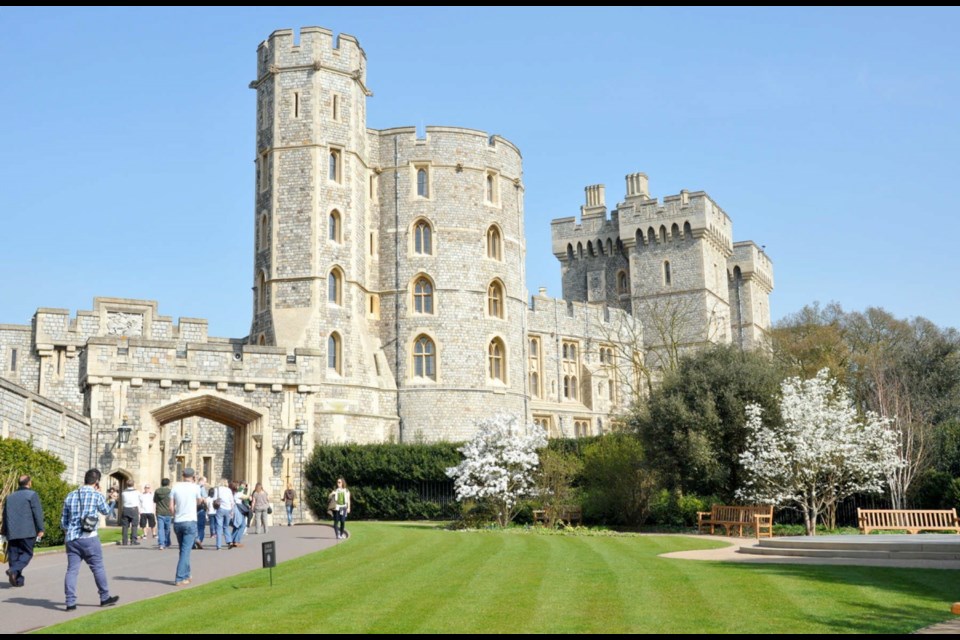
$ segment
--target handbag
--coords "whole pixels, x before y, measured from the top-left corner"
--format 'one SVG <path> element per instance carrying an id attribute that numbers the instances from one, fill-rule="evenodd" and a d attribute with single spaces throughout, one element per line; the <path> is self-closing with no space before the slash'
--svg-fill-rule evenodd
<path id="1" fill-rule="evenodd" d="M 222 504 L 221 500 L 217 497 L 212 503 L 215 510 L 219 510 L 220 509 Z"/>
<path id="2" fill-rule="evenodd" d="M 338 506 L 335 493 L 331 493 L 328 500 L 327 511 L 328 515 L 332 516 L 334 511 L 338 508 Z"/>
<path id="3" fill-rule="evenodd" d="M 8 561 L 7 552 L 7 540 L 4 536 L 0 536 L 0 564 L 6 563 Z"/>
<path id="4" fill-rule="evenodd" d="M 272 515 L 273 511 L 272 505 L 269 505 L 268 503 L 267 511 L 266 511 L 268 515 Z"/>

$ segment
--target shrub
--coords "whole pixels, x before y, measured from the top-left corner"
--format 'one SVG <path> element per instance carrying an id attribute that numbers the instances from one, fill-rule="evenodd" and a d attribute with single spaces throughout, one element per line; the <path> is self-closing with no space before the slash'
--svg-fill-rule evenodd
<path id="1" fill-rule="evenodd" d="M 33 480 L 33 489 L 39 496 L 44 515 L 45 525 L 45 535 L 41 546 L 51 546 L 64 543 L 64 533 L 59 527 L 64 499 L 72 488 L 60 478 L 66 468 L 65 464 L 56 456 L 45 451 L 35 449 L 30 442 L 13 439 L 0 439 L 0 477 L 5 477 L 11 473 L 16 475 L 29 474 Z"/>
<path id="2" fill-rule="evenodd" d="M 321 445 L 315 448 L 305 465 L 305 474 L 308 485 L 306 496 L 307 504 L 316 517 L 326 518 L 327 498 L 335 483 L 337 477 L 345 477 L 351 492 L 351 519 L 385 519 L 396 520 L 449 519 L 459 515 L 459 508 L 454 499 L 453 481 L 445 475 L 446 468 L 458 464 L 461 459 L 457 443 L 431 444 Z"/>
<path id="3" fill-rule="evenodd" d="M 911 485 L 908 497 L 908 503 L 911 508 L 924 509 L 939 509 L 956 507 L 956 503 L 949 503 L 949 495 L 953 479 L 949 473 L 933 470 L 928 470 L 915 479 Z"/>
<path id="4" fill-rule="evenodd" d="M 657 486 L 657 474 L 645 463 L 643 449 L 637 437 L 627 434 L 606 435 L 585 448 L 582 479 L 584 519 L 598 522 L 634 526 L 642 525 L 649 513 L 650 501 Z"/>
<path id="5" fill-rule="evenodd" d="M 703 497 L 691 494 L 685 495 L 663 489 L 656 494 L 651 503 L 650 516 L 651 524 L 662 526 L 681 527 L 690 527 L 697 525 L 697 511 L 710 511 L 712 504 L 721 504 L 721 501 L 713 496 Z"/>

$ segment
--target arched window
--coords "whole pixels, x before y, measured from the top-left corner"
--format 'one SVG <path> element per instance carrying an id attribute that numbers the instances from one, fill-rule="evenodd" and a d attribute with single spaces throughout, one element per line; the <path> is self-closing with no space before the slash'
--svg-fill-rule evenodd
<path id="1" fill-rule="evenodd" d="M 261 334 L 259 338 L 258 344 L 262 346 L 266 346 L 266 340 L 265 335 Z"/>
<path id="2" fill-rule="evenodd" d="M 655 243 L 656 237 L 654 229 L 650 227 L 647 232 L 647 244 L 652 245 Z"/>
<path id="3" fill-rule="evenodd" d="M 671 228 L 671 233 L 672 239 L 676 240 L 680 238 L 680 227 L 675 223 L 674 223 Z"/>
<path id="4" fill-rule="evenodd" d="M 433 287 L 430 281 L 425 277 L 418 278 L 414 285 L 414 311 L 418 314 L 434 314 L 433 295 Z"/>
<path id="5" fill-rule="evenodd" d="M 337 210 L 333 210 L 329 215 L 328 230 L 328 236 L 329 240 L 340 244 L 342 240 L 341 229 L 341 216 Z"/>
<path id="6" fill-rule="evenodd" d="M 504 293 L 502 285 L 497 281 L 493 281 L 488 288 L 488 316 L 498 318 L 504 318 Z"/>
<path id="7" fill-rule="evenodd" d="M 564 376 L 563 384 L 564 398 L 570 400 L 575 400 L 578 398 L 577 381 L 576 376 Z"/>
<path id="8" fill-rule="evenodd" d="M 588 241 L 587 246 L 587 252 L 590 257 L 595 257 L 595 254 L 593 245 L 592 241 Z"/>
<path id="9" fill-rule="evenodd" d="M 429 195 L 428 176 L 426 168 L 419 168 L 417 171 L 417 196 L 426 198 Z"/>
<path id="10" fill-rule="evenodd" d="M 436 380 L 436 350 L 434 342 L 427 335 L 420 335 L 415 339 L 413 354 L 414 377 Z"/>
<path id="11" fill-rule="evenodd" d="M 488 348 L 489 376 L 490 379 L 506 383 L 505 358 L 505 348 L 501 338 L 494 338 L 490 343 Z"/>
<path id="12" fill-rule="evenodd" d="M 486 176 L 486 185 L 485 192 L 486 202 L 491 204 L 496 203 L 495 194 L 495 180 L 493 175 L 488 173 Z"/>
<path id="13" fill-rule="evenodd" d="M 342 373 L 342 342 L 338 333 L 334 332 L 328 338 L 328 369 L 340 374 Z"/>
<path id="14" fill-rule="evenodd" d="M 661 226 L 659 232 L 660 242 L 662 243 L 666 243 L 667 239 L 667 234 L 666 227 L 662 225 Z"/>
<path id="15" fill-rule="evenodd" d="M 260 223 L 258 239 L 258 246 L 260 250 L 266 249 L 268 244 L 268 219 L 266 214 L 262 214 Z"/>
<path id="16" fill-rule="evenodd" d="M 625 270 L 620 270 L 617 275 L 617 289 L 619 294 L 624 294 L 629 292 L 629 288 L 627 274 Z"/>
<path id="17" fill-rule="evenodd" d="M 577 249 L 577 257 L 582 259 L 584 254 L 583 250 L 583 246 L 581 242 L 578 242 Z"/>
<path id="18" fill-rule="evenodd" d="M 663 277 L 664 285 L 671 286 L 671 270 L 669 261 L 664 261 L 663 266 Z"/>
<path id="19" fill-rule="evenodd" d="M 328 276 L 328 302 L 340 305 L 342 304 L 342 275 L 338 269 L 334 268 L 330 272 Z"/>
<path id="20" fill-rule="evenodd" d="M 264 272 L 260 271 L 257 278 L 257 289 L 256 293 L 257 305 L 257 310 L 261 312 L 267 310 L 267 294 L 266 277 Z"/>
<path id="21" fill-rule="evenodd" d="M 425 220 L 419 220 L 415 223 L 414 230 L 414 253 L 420 255 L 432 255 L 432 229 L 429 223 Z"/>
<path id="22" fill-rule="evenodd" d="M 684 236 L 687 240 L 688 239 L 692 238 L 692 231 L 691 226 L 689 222 L 685 222 L 684 225 Z"/>
<path id="23" fill-rule="evenodd" d="M 330 181 L 340 182 L 341 171 L 340 162 L 340 150 L 331 150 L 329 155 L 328 166 L 328 177 Z"/>
<path id="24" fill-rule="evenodd" d="M 487 257 L 496 260 L 502 260 L 502 250 L 501 237 L 499 229 L 495 225 L 490 227 L 487 232 Z"/>
<path id="25" fill-rule="evenodd" d="M 573 260 L 574 258 L 574 252 L 573 247 L 571 243 L 568 243 L 567 250 L 567 259 L 569 260 Z"/>
<path id="26" fill-rule="evenodd" d="M 578 398 L 578 384 L 576 376 L 570 376 L 570 399 L 577 400 Z"/>
<path id="27" fill-rule="evenodd" d="M 613 255 L 613 244 L 612 240 L 608 238 L 606 244 L 606 251 L 607 255 Z"/>
<path id="28" fill-rule="evenodd" d="M 537 397 L 537 398 L 541 397 L 540 389 L 539 376 L 538 372 L 530 372 L 529 377 L 529 384 L 532 397 Z"/>

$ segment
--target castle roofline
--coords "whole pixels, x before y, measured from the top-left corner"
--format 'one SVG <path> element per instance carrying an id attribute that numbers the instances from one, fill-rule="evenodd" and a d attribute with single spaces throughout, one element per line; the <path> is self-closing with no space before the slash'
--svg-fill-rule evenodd
<path id="1" fill-rule="evenodd" d="M 513 150 L 522 158 L 522 154 L 519 148 L 509 140 L 498 134 L 491 134 L 482 130 L 464 127 L 436 125 L 425 126 L 425 133 L 427 138 L 433 133 L 445 133 L 480 137 L 486 140 L 489 146 L 495 146 L 499 144 L 505 145 Z M 381 136 L 389 136 L 409 134 L 416 135 L 418 129 L 414 126 L 401 126 L 385 129 L 376 129 L 368 128 L 368 132 Z"/>

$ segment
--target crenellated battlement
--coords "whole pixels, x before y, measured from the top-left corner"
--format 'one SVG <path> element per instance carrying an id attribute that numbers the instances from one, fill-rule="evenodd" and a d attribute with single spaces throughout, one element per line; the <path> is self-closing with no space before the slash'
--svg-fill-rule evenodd
<path id="1" fill-rule="evenodd" d="M 636 322 L 632 316 L 622 309 L 600 306 L 593 304 L 550 297 L 542 290 L 539 294 L 531 296 L 528 312 L 528 322 L 531 327 L 543 327 L 558 323 L 561 333 L 575 335 L 595 329 L 600 323 L 618 327 Z"/>
<path id="2" fill-rule="evenodd" d="M 34 314 L 35 338 L 38 348 L 51 349 L 55 346 L 82 347 L 92 338 L 107 336 L 126 339 L 137 338 L 180 342 L 208 343 L 208 321 L 204 319 L 180 317 L 175 325 L 171 317 L 158 315 L 156 301 L 119 298 L 97 297 L 94 301 L 93 310 L 78 310 L 72 319 L 68 309 L 41 308 Z"/>
<path id="3" fill-rule="evenodd" d="M 774 286 L 773 266 L 772 261 L 764 249 L 752 241 L 742 241 L 733 244 L 733 254 L 727 261 L 728 269 L 732 274 L 735 268 L 739 268 L 744 280 L 755 280 L 763 286 L 768 294 L 773 290 Z"/>
<path id="4" fill-rule="evenodd" d="M 294 29 L 281 29 L 275 31 L 258 46 L 257 83 L 270 74 L 292 69 L 312 68 L 317 71 L 325 69 L 353 76 L 361 83 L 365 83 L 366 75 L 366 55 L 357 38 L 348 34 L 340 34 L 335 37 L 332 30 L 321 27 L 302 27 L 297 35 Z"/>

